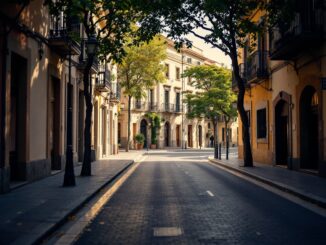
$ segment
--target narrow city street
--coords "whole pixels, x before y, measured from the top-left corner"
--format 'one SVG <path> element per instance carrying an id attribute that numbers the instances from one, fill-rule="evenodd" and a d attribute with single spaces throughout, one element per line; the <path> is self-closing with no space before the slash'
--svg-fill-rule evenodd
<path id="1" fill-rule="evenodd" d="M 207 158 L 213 152 L 206 150 L 187 151 L 175 150 L 169 151 L 150 151 L 148 156 L 106 204 L 102 210 L 86 228 L 75 244 L 325 244 L 326 238 L 325 228 L 326 224 L 325 218 L 277 195 L 208 163 Z"/>

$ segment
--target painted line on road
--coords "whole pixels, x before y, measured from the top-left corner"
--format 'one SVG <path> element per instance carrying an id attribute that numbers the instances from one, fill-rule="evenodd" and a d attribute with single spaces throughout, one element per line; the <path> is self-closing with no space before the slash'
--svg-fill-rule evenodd
<path id="1" fill-rule="evenodd" d="M 109 201 L 116 192 L 122 185 L 131 175 L 137 168 L 141 162 L 145 160 L 146 156 L 144 156 L 138 161 L 119 179 L 92 205 L 85 214 L 84 214 L 76 221 L 74 223 L 54 244 L 61 245 L 65 245 L 72 244 L 76 240 L 86 227 L 92 219 L 93 219 L 97 216 L 102 209 L 105 204 Z"/>
<path id="2" fill-rule="evenodd" d="M 256 180 L 238 172 L 214 163 L 209 161 L 208 162 L 209 164 L 215 167 L 223 170 L 229 173 L 238 177 L 254 184 L 275 194 L 280 196 L 307 209 L 311 211 L 324 217 L 326 217 L 326 209 L 324 209 L 318 206 L 304 200 L 298 197 L 280 190 L 274 187 L 264 183 Z"/>
<path id="3" fill-rule="evenodd" d="M 214 194 L 210 191 L 208 190 L 206 191 L 209 196 L 214 197 Z"/>

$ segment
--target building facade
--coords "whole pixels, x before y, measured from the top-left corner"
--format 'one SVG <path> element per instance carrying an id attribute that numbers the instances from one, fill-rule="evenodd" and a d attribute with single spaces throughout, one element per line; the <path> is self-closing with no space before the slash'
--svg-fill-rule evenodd
<path id="1" fill-rule="evenodd" d="M 52 17 L 46 7 L 39 8 L 43 5 L 43 0 L 35 0 L 25 6 L 9 3 L 1 4 L 0 34 L 1 52 L 0 60 L 1 66 L 0 74 L 1 78 L 1 125 L 0 192 L 8 191 L 15 182 L 32 181 L 50 175 L 53 170 L 64 170 L 67 142 L 67 110 L 70 103 L 72 110 L 72 146 L 75 163 L 83 160 L 83 137 L 85 114 L 82 77 L 85 58 L 85 42 L 83 28 L 81 24 L 71 21 L 68 26 L 66 17 L 62 14 Z M 92 129 L 94 154 L 98 159 L 117 152 L 117 133 L 113 132 L 117 127 L 117 119 L 113 118 L 117 114 L 118 100 L 109 95 L 116 93 L 112 89 L 108 80 L 101 77 L 99 65 L 94 63 L 92 70 L 93 94 L 94 102 L 103 113 L 94 114 L 92 119 L 100 130 L 95 130 L 94 123 Z M 67 38 L 67 27 L 81 37 L 82 42 L 76 42 Z M 97 135 L 101 135 L 106 132 L 107 137 L 103 140 Z"/>
<path id="2" fill-rule="evenodd" d="M 251 52 L 243 50 L 239 61 L 243 76 L 246 80 L 247 89 L 245 99 L 245 108 L 249 117 L 251 142 L 254 161 L 318 174 L 326 177 L 326 146 L 325 142 L 326 136 L 326 88 L 325 84 L 326 70 L 326 60 L 325 55 L 326 47 L 325 36 L 326 30 L 325 7 L 314 4 L 314 1 L 299 1 L 300 3 L 292 23 L 288 29 L 282 31 L 278 28 L 274 28 L 270 33 L 259 37 L 257 41 L 257 49 Z M 242 159 L 243 143 L 239 142 L 239 155 Z M 259 12 L 252 16 L 258 23 L 261 16 Z M 241 122 L 239 128 L 242 129 Z M 240 139 L 242 133 L 240 129 Z"/>
<path id="3" fill-rule="evenodd" d="M 200 92 L 190 85 L 189 78 L 182 78 L 183 71 L 192 66 L 200 65 L 205 63 L 214 64 L 214 61 L 210 60 L 203 55 L 203 51 L 197 47 L 187 48 L 182 48 L 180 52 L 177 52 L 172 41 L 167 40 L 167 58 L 164 62 L 166 69 L 166 82 L 158 84 L 147 92 L 146 98 L 139 100 L 133 98 L 131 105 L 131 138 L 130 147 L 135 149 L 135 142 L 134 138 L 136 134 L 141 133 L 145 136 L 144 148 L 151 146 L 151 137 L 150 122 L 146 115 L 149 112 L 155 112 L 161 117 L 161 123 L 158 134 L 158 140 L 157 144 L 158 148 L 174 147 L 187 148 L 195 148 L 210 147 L 210 137 L 213 133 L 213 124 L 204 118 L 194 119 L 190 119 L 186 116 L 188 108 L 184 101 L 184 92 L 193 93 Z M 126 147 L 127 143 L 128 127 L 128 101 L 126 96 L 122 96 L 121 99 L 122 110 L 119 116 L 119 140 L 121 147 Z M 224 127 L 224 123 L 220 123 L 220 135 L 222 135 L 222 127 Z M 236 137 L 233 137 L 234 143 L 236 142 Z M 236 131 L 232 133 L 236 135 Z"/>

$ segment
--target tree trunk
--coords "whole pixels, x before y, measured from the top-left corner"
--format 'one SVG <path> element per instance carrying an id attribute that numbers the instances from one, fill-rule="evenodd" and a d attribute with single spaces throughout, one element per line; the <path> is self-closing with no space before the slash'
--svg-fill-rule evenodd
<path id="1" fill-rule="evenodd" d="M 239 67 L 237 59 L 237 55 L 232 59 L 232 63 L 234 75 L 237 82 L 238 90 L 237 108 L 242 122 L 243 128 L 242 136 L 243 144 L 243 148 L 244 166 L 247 167 L 252 167 L 253 165 L 253 161 L 250 142 L 249 123 L 247 114 L 244 108 L 244 104 L 245 86 L 243 78 L 241 78 L 240 73 Z"/>
<path id="2" fill-rule="evenodd" d="M 129 151 L 130 137 L 131 132 L 130 131 L 131 115 L 131 98 L 132 98 L 129 94 L 128 99 L 128 134 L 127 141 L 126 152 L 128 152 Z"/>
<path id="3" fill-rule="evenodd" d="M 87 59 L 87 63 L 85 68 L 84 71 L 83 77 L 84 89 L 84 95 L 86 106 L 85 126 L 84 131 L 84 156 L 81 173 L 81 176 L 91 176 L 91 122 L 93 106 L 92 103 L 92 94 L 91 87 L 90 72 L 94 57 L 91 57 Z"/>

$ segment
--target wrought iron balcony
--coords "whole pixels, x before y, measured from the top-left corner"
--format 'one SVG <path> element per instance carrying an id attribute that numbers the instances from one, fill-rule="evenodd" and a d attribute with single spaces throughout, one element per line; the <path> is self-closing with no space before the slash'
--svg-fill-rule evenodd
<path id="1" fill-rule="evenodd" d="M 268 71 L 267 60 L 268 52 L 263 50 L 260 50 L 256 51 L 247 58 L 246 62 L 245 77 L 248 83 L 253 82 L 258 82 L 264 79 L 268 78 Z"/>
<path id="2" fill-rule="evenodd" d="M 109 92 L 110 90 L 110 74 L 108 70 L 106 69 L 105 65 L 101 65 L 98 73 L 97 74 L 95 85 L 95 89 L 100 92 Z"/>
<path id="3" fill-rule="evenodd" d="M 133 110 L 144 111 L 150 111 L 154 112 L 158 110 L 157 103 L 151 102 L 142 101 L 138 101 L 136 100 L 133 105 Z"/>
<path id="4" fill-rule="evenodd" d="M 171 113 L 175 112 L 175 105 L 170 103 L 162 103 L 161 110 L 163 112 L 167 112 Z"/>
<path id="5" fill-rule="evenodd" d="M 323 26 L 325 25 L 323 16 L 326 10 L 319 9 L 314 7 L 312 8 L 308 8 L 296 14 L 294 19 L 290 25 L 286 27 L 284 26 L 279 26 L 270 30 L 270 58 L 273 60 L 290 60 L 294 58 L 308 46 L 317 44 L 322 42 L 325 31 Z M 311 4 L 312 7 L 313 1 L 309 0 L 306 4 Z"/>
<path id="6" fill-rule="evenodd" d="M 119 84 L 118 84 L 115 82 L 111 82 L 110 85 L 110 91 L 111 89 L 110 96 L 110 101 L 113 102 L 119 102 L 121 97 L 121 90 Z"/>
<path id="7" fill-rule="evenodd" d="M 182 107 L 180 103 L 177 103 L 175 106 L 175 112 L 177 113 L 181 113 L 182 111 Z"/>
<path id="8" fill-rule="evenodd" d="M 66 55 L 70 53 L 74 56 L 80 52 L 80 46 L 78 42 L 74 41 L 75 38 L 79 38 L 80 30 L 80 24 L 78 20 L 73 18 L 67 18 L 62 11 L 57 16 L 53 15 L 50 18 L 49 42 L 49 44 L 55 51 L 61 55 Z"/>

